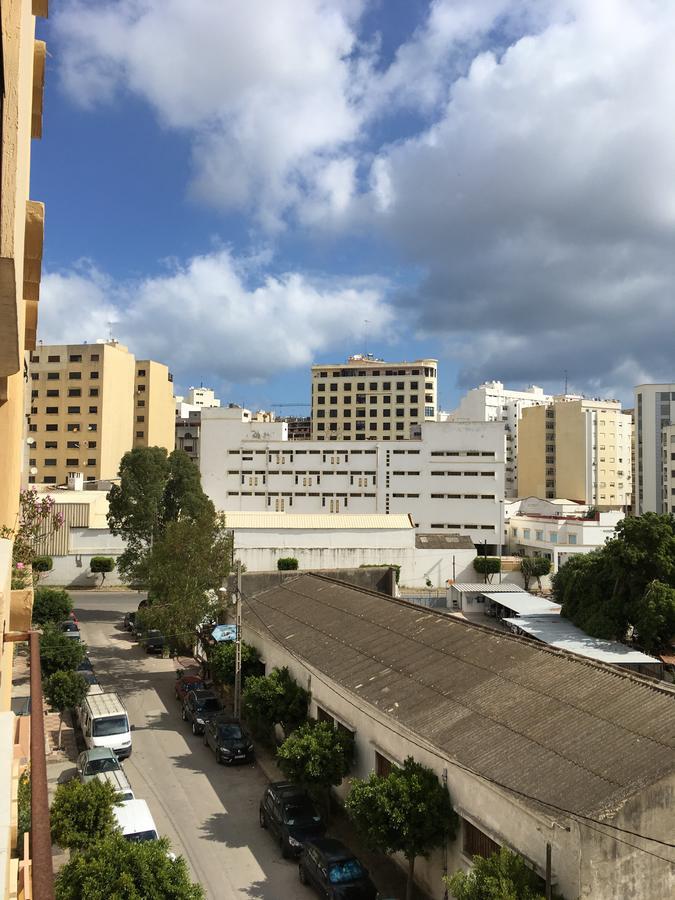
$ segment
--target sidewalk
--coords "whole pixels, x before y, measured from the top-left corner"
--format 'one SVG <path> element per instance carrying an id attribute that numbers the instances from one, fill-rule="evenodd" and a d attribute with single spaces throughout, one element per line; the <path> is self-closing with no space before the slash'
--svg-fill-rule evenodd
<path id="1" fill-rule="evenodd" d="M 365 848 L 344 811 L 340 808 L 332 817 L 329 830 L 331 835 L 342 841 L 354 851 L 370 872 L 382 897 L 388 900 L 404 900 L 406 888 L 406 873 L 391 857 L 372 852 Z M 269 750 L 256 743 L 256 761 L 269 781 L 282 781 L 286 778 L 278 767 Z M 429 896 L 416 885 L 413 894 L 414 900 L 430 900 Z"/>

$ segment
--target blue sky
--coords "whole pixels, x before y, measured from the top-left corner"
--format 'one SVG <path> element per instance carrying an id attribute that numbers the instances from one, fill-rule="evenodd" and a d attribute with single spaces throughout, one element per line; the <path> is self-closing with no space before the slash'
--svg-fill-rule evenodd
<path id="1" fill-rule="evenodd" d="M 675 13 L 653 2 L 601 0 L 592 8 L 581 0 L 379 0 L 254 0 L 244 5 L 232 0 L 65 0 L 38 29 L 49 48 L 43 140 L 33 144 L 32 196 L 47 203 L 40 337 L 47 341 L 94 340 L 112 331 L 138 354 L 163 360 L 173 369 L 179 389 L 202 382 L 214 386 L 223 399 L 257 406 L 308 401 L 310 362 L 341 360 L 366 349 L 389 359 L 438 356 L 440 403 L 450 409 L 464 389 L 487 378 L 560 390 L 566 369 L 574 389 L 629 399 L 633 383 L 672 379 L 674 188 L 675 132 L 668 91 L 675 83 Z"/>

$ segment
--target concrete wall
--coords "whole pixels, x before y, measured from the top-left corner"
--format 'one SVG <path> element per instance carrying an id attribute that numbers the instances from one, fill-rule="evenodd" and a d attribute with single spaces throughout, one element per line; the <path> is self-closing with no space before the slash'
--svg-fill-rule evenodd
<path id="1" fill-rule="evenodd" d="M 545 867 L 546 842 L 551 842 L 554 882 L 568 900 L 580 896 L 579 866 L 580 838 L 576 825 L 561 814 L 552 817 L 528 808 L 502 790 L 459 768 L 432 748 L 423 749 L 424 742 L 374 707 L 364 704 L 321 674 L 289 654 L 281 646 L 244 624 L 244 639 L 258 648 L 269 672 L 274 667 L 287 666 L 296 680 L 312 692 L 310 714 L 315 715 L 317 704 L 355 733 L 355 765 L 349 777 L 366 778 L 374 770 L 376 751 L 399 765 L 409 755 L 434 770 L 441 781 L 446 776 L 452 802 L 458 813 L 499 843 L 523 855 L 541 874 Z M 469 869 L 471 861 L 462 851 L 462 828 L 446 848 L 433 852 L 428 859 L 419 858 L 416 863 L 417 880 L 434 900 L 445 897 L 441 878 L 447 863 L 447 874 Z M 648 896 L 610 893 L 600 885 L 593 900 L 615 900 L 619 897 Z M 336 791 L 343 800 L 349 789 L 349 778 Z"/>
<path id="2" fill-rule="evenodd" d="M 364 589 L 376 591 L 391 596 L 396 596 L 396 585 L 393 570 L 387 567 L 376 567 L 374 568 L 342 568 L 327 570 L 312 570 L 319 574 L 325 574 L 332 578 L 351 584 Z M 263 572 L 243 572 L 242 577 L 242 591 L 246 596 L 251 596 L 278 585 L 289 579 L 298 575 L 300 571 L 281 571 L 275 570 Z M 229 592 L 233 592 L 236 585 L 236 575 L 231 575 L 228 579 L 227 586 Z"/>

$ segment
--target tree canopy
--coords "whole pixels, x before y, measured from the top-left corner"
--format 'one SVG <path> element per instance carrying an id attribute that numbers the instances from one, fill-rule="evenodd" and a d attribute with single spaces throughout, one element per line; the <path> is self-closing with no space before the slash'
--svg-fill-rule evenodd
<path id="1" fill-rule="evenodd" d="M 278 723 L 282 725 L 287 733 L 306 721 L 310 694 L 292 678 L 287 667 L 273 669 L 268 676 L 251 676 L 246 680 L 242 697 L 242 701 L 244 712 L 256 735 L 262 738 L 269 737 L 273 726 Z"/>
<path id="2" fill-rule="evenodd" d="M 534 576 L 537 580 L 540 591 L 541 589 L 541 577 L 549 574 L 551 570 L 551 562 L 547 557 L 541 556 L 526 556 L 521 559 L 521 572 L 524 582 L 525 590 L 529 590 L 530 581 Z"/>
<path id="3" fill-rule="evenodd" d="M 168 855 L 170 845 L 166 839 L 141 842 L 128 841 L 120 834 L 112 834 L 72 856 L 69 862 L 61 868 L 56 879 L 56 900 L 203 900 L 204 892 L 198 884 L 192 883 L 186 861 L 181 857 L 173 861 Z"/>
<path id="4" fill-rule="evenodd" d="M 445 880 L 456 900 L 544 900 L 541 878 L 527 866 L 522 857 L 502 847 L 499 852 L 487 858 L 474 855 L 472 868 L 468 873 L 458 872 Z"/>
<path id="5" fill-rule="evenodd" d="M 86 655 L 86 645 L 67 636 L 54 624 L 48 622 L 43 628 L 40 638 L 40 651 L 41 669 L 43 678 L 47 678 L 55 672 L 65 670 L 76 670 Z"/>
<path id="6" fill-rule="evenodd" d="M 213 505 L 201 488 L 199 470 L 183 450 L 175 450 L 169 455 L 164 447 L 134 448 L 123 456 L 119 468 L 120 483 L 112 487 L 108 495 L 109 506 L 108 523 L 113 534 L 123 537 L 126 546 L 118 561 L 118 570 L 128 582 L 146 586 L 148 579 L 148 559 L 151 548 L 164 533 L 168 523 L 185 519 L 193 521 L 199 519 L 206 511 L 214 515 Z"/>
<path id="7" fill-rule="evenodd" d="M 58 623 L 67 619 L 73 608 L 72 602 L 69 593 L 62 589 L 44 587 L 35 589 L 32 617 L 34 625 L 43 625 L 48 622 Z"/>
<path id="8" fill-rule="evenodd" d="M 63 715 L 66 710 L 73 709 L 80 705 L 88 693 L 89 685 L 85 678 L 77 672 L 72 670 L 56 671 L 45 680 L 43 686 L 44 695 L 49 705 L 60 712 L 58 739 L 59 748 L 61 744 L 61 734 L 63 722 Z"/>
<path id="9" fill-rule="evenodd" d="M 53 842 L 64 849 L 80 850 L 113 833 L 116 827 L 116 820 L 113 809 L 119 803 L 118 796 L 110 783 L 94 779 L 83 784 L 77 779 L 73 779 L 58 785 L 51 808 L 51 833 Z"/>
<path id="10" fill-rule="evenodd" d="M 408 861 L 407 899 L 412 897 L 415 858 L 428 853 L 454 836 L 457 824 L 457 816 L 453 809 L 447 790 L 440 784 L 435 773 L 409 756 L 401 768 L 394 768 L 387 777 L 380 777 L 373 772 L 367 780 L 355 779 L 345 804 L 346 810 L 371 849 L 390 854 L 400 851 Z"/>
<path id="11" fill-rule="evenodd" d="M 219 642 L 211 647 L 208 653 L 209 666 L 212 678 L 220 684 L 234 685 L 235 681 L 236 655 L 236 645 L 234 641 Z M 257 668 L 259 661 L 259 654 L 256 648 L 242 641 L 241 650 L 242 672 L 242 682 Z"/>
<path id="12" fill-rule="evenodd" d="M 483 575 L 486 583 L 490 583 L 494 574 L 499 573 L 501 569 L 501 562 L 499 558 L 483 556 L 477 555 L 473 561 L 473 567 L 476 572 Z"/>
<path id="13" fill-rule="evenodd" d="M 672 515 L 647 514 L 626 518 L 616 527 L 616 535 L 593 553 L 574 555 L 552 578 L 554 599 L 562 605 L 563 615 L 593 636 L 624 641 L 632 633 L 639 644 L 646 652 L 657 652 L 667 646 L 673 635 L 675 615 L 675 519 Z"/>
<path id="14" fill-rule="evenodd" d="M 352 748 L 350 739 L 332 726 L 330 722 L 308 722 L 299 726 L 284 742 L 277 751 L 277 761 L 284 774 L 292 781 L 309 787 L 328 788 L 332 785 L 339 785 L 349 770 Z"/>

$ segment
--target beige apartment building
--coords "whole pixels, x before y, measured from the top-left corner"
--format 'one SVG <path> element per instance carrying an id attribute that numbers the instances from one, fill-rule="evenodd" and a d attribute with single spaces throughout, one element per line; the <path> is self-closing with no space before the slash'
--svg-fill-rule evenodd
<path id="1" fill-rule="evenodd" d="M 137 361 L 125 346 L 112 340 L 93 344 L 41 345 L 32 353 L 30 361 L 31 405 L 30 409 L 28 483 L 65 484 L 70 473 L 81 472 L 87 482 L 116 477 L 122 455 L 135 446 L 163 446 L 170 450 L 175 446 L 174 407 L 171 378 L 166 366 L 152 361 Z"/>
<path id="2" fill-rule="evenodd" d="M 49 829 L 34 827 L 28 844 L 17 845 L 17 789 L 19 774 L 31 763 L 33 772 L 33 823 L 39 815 L 48 822 L 44 741 L 38 741 L 43 718 L 40 697 L 36 695 L 32 706 L 37 712 L 33 734 L 37 750 L 33 757 L 29 741 L 31 716 L 16 716 L 11 708 L 15 637 L 30 630 L 33 594 L 32 587 L 12 589 L 13 532 L 17 525 L 22 472 L 27 391 L 26 358 L 35 343 L 42 262 L 44 205 L 30 198 L 31 138 L 41 138 L 46 43 L 35 40 L 35 15 L 47 16 L 47 0 L 4 0 L 0 6 L 2 69 L 2 89 L 0 93 L 1 138 L 0 183 L 0 527 L 0 666 L 0 893 L 3 897 L 38 896 L 31 889 L 30 856 L 41 871 L 37 877 L 43 884 L 51 879 L 51 857 Z M 39 653 L 35 636 L 30 638 L 30 653 Z"/>
<path id="3" fill-rule="evenodd" d="M 312 414 L 311 437 L 318 440 L 402 440 L 411 438 L 412 428 L 426 421 L 435 421 L 437 416 L 437 359 L 425 359 L 408 362 L 387 363 L 370 355 L 353 355 L 343 364 L 312 366 Z"/>
<path id="4" fill-rule="evenodd" d="M 519 497 L 564 498 L 601 507 L 630 507 L 632 499 L 631 445 L 632 441 L 632 417 L 623 411 L 618 401 L 577 398 L 555 398 L 550 404 L 523 409 L 519 430 L 518 465 L 518 493 Z"/>

